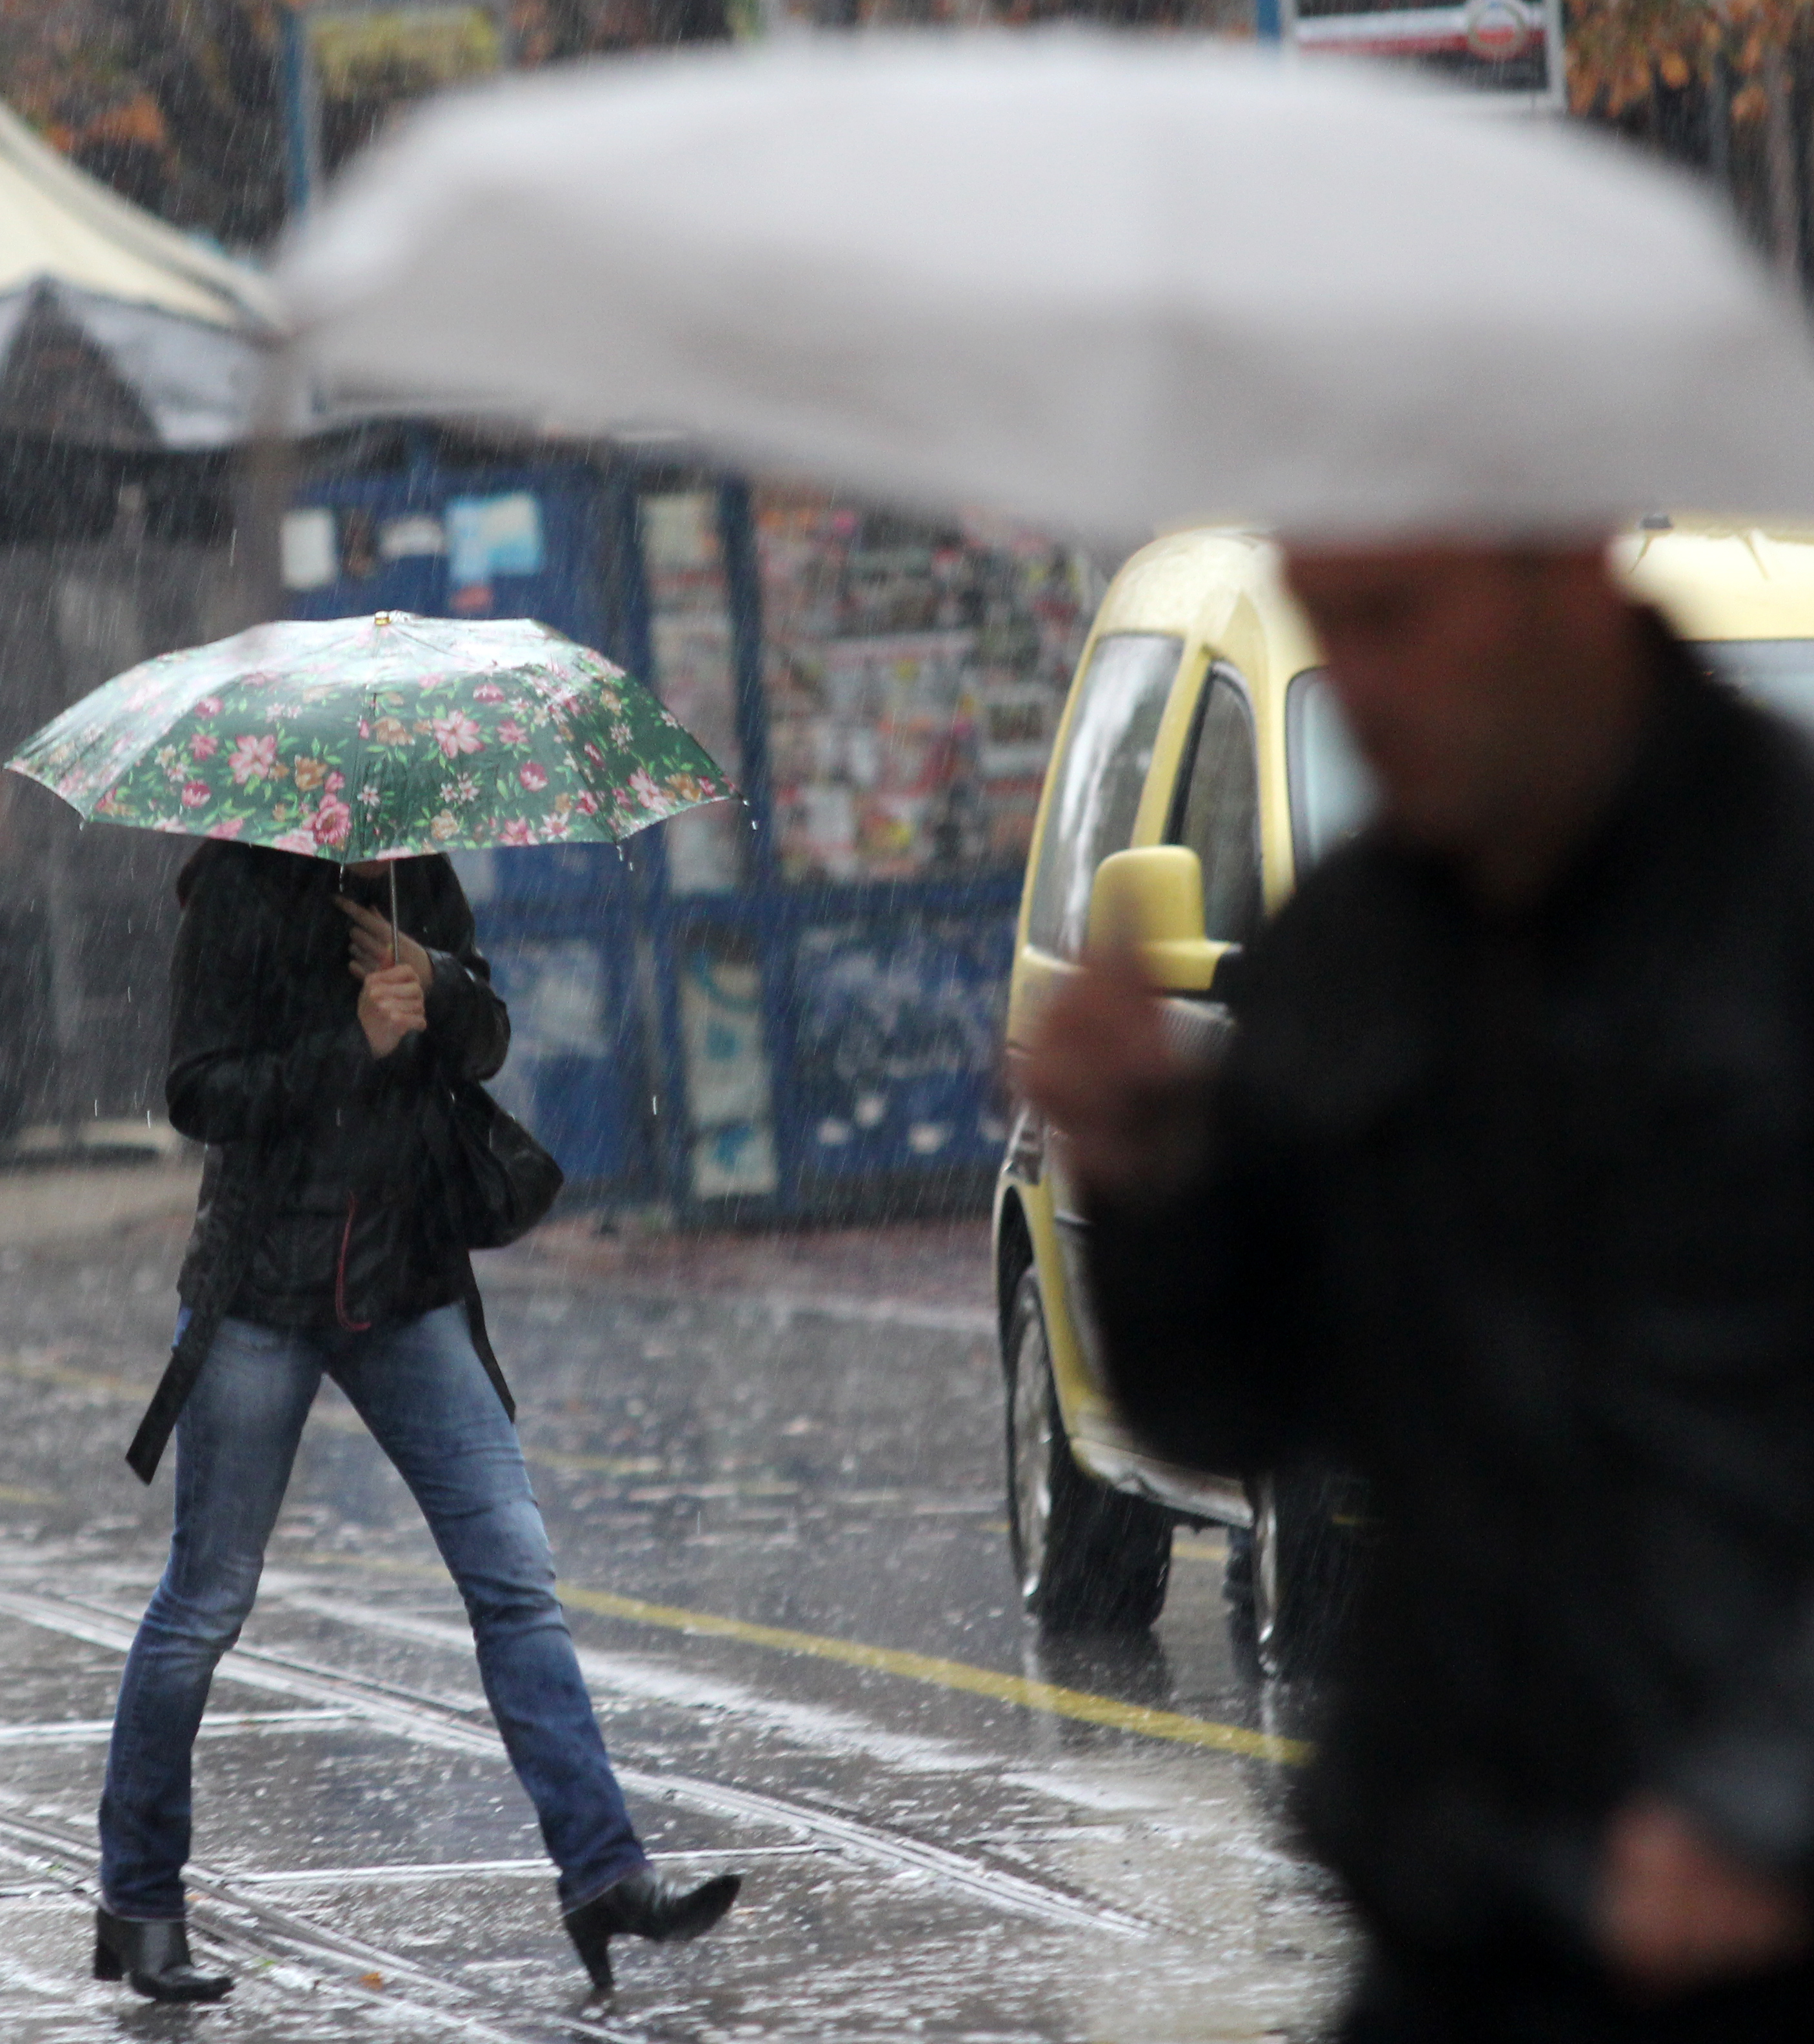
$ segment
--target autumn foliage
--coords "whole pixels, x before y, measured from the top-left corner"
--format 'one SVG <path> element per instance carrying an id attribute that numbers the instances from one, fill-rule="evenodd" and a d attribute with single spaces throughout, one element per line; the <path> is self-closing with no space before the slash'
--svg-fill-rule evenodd
<path id="1" fill-rule="evenodd" d="M 1568 88 L 1574 111 L 1617 118 L 1660 89 L 1674 91 L 1711 83 L 1723 60 L 1731 90 L 1730 115 L 1737 122 L 1756 121 L 1766 115 L 1770 60 L 1814 37 L 1814 0 L 1567 0 Z"/>
<path id="2" fill-rule="evenodd" d="M 0 0 L 0 98 L 72 157 L 140 204 L 236 246 L 267 243 L 285 218 L 284 129 L 276 75 L 281 25 L 278 0 Z M 512 0 L 504 8 L 485 8 L 507 35 L 512 61 L 530 65 L 601 52 L 724 35 L 726 0 Z M 331 164 L 366 138 L 395 106 L 447 81 L 402 64 L 387 76 L 358 80 L 324 106 L 324 144 Z M 334 0 L 300 0 L 328 16 Z"/>

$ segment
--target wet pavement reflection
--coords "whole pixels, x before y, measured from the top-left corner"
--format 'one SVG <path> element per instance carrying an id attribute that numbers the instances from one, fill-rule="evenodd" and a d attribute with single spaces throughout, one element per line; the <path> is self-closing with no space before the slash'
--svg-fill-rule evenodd
<path id="1" fill-rule="evenodd" d="M 1294 1700 L 1258 1691 L 1230 1654 L 1221 1605 L 1219 1535 L 1180 1534 L 1167 1612 L 1151 1636 L 1043 1640 L 1017 1608 L 1006 1556 L 986 1227 L 974 1221 L 784 1238 L 602 1238 L 575 1219 L 481 1267 L 583 1663 L 639 1821 L 657 1858 L 685 1874 L 743 1866 L 745 1899 L 719 1934 L 692 1947 L 622 1946 L 616 1996 L 591 2001 L 561 1929 L 535 1825 L 490 1727 L 459 1604 L 404 1489 L 336 1392 L 317 1404 L 246 1639 L 223 1665 L 198 1754 L 196 1941 L 240 1972 L 239 1991 L 217 2010 L 162 2011 L 86 1979 L 94 1814 L 121 1657 L 163 1559 L 170 1478 L 145 1493 L 119 1458 L 167 1343 L 183 1186 L 94 1230 L 76 1176 L 65 1224 L 0 1250 L 0 2034 L 25 2044 L 192 2034 L 217 2040 L 682 2038 L 1238 2039 L 1317 2035 L 1341 1981 L 1348 1931 L 1327 1884 L 1291 1847 L 1269 1735 L 1300 1733 Z"/>

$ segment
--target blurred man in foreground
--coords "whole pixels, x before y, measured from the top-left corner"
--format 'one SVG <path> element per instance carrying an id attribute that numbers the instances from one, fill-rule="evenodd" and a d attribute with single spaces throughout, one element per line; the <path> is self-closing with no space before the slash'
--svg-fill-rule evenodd
<path id="1" fill-rule="evenodd" d="M 1027 1091 L 1064 1133 L 1091 1214 L 1095 1300 L 1123 1411 L 1156 1450 L 1197 1466 L 1260 1471 L 1307 1454 L 1367 1477 L 1382 1526 L 1303 1804 L 1308 1831 L 1358 1899 L 1373 1954 L 1343 2034 L 1351 2042 L 1802 2038 L 1814 2033 L 1809 1881 L 1814 1872 L 1814 764 L 1796 736 L 1704 677 L 1658 621 L 1615 590 L 1598 547 L 1297 551 L 1288 566 L 1348 720 L 1382 786 L 1381 822 L 1310 876 L 1247 961 L 1235 1047 L 1213 1082 L 1174 1065 L 1132 958 L 1095 959 L 1050 1007 L 1028 1065 Z"/>

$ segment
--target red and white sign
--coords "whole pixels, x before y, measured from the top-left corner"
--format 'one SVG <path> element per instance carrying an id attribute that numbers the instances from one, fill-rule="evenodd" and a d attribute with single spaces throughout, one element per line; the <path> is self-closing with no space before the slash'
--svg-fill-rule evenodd
<path id="1" fill-rule="evenodd" d="M 1337 52 L 1379 59 L 1411 60 L 1469 89 L 1541 103 L 1559 104 L 1563 87 L 1560 0 L 1425 0 L 1384 8 L 1367 0 L 1298 0 L 1287 7 L 1286 38 L 1306 53 Z"/>

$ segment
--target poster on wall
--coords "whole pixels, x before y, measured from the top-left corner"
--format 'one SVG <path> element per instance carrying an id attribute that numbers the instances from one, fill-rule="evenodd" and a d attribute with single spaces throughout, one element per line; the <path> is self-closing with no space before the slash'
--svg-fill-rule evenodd
<path id="1" fill-rule="evenodd" d="M 1005 526 L 985 531 L 931 524 L 811 492 L 763 486 L 754 502 L 772 776 L 781 873 L 788 882 L 866 882 L 942 878 L 1016 870 L 1026 857 L 1046 757 L 1101 582 L 1094 563 L 1049 539 Z"/>
<path id="2" fill-rule="evenodd" d="M 1352 56 L 1409 63 L 1434 79 L 1478 94 L 1494 104 L 1533 110 L 1563 110 L 1566 91 L 1562 0 L 1283 0 L 1283 33 L 1288 44 L 1307 56 Z"/>
<path id="3" fill-rule="evenodd" d="M 719 527 L 719 494 L 714 487 L 692 486 L 645 493 L 639 500 L 639 516 L 649 597 L 655 686 L 666 706 L 735 780 L 743 771 L 736 715 L 733 630 Z M 748 820 L 741 804 L 720 801 L 670 819 L 662 826 L 670 889 L 677 894 L 734 889 L 741 883 Z"/>
<path id="4" fill-rule="evenodd" d="M 949 916 L 918 918 L 911 925 L 861 919 L 812 926 L 802 932 L 796 963 L 796 1025 L 801 1053 L 795 1082 L 804 1119 L 807 1169 L 821 1176 L 911 1169 L 936 1162 L 962 1166 L 993 1165 L 1007 1132 L 999 1053 L 1014 943 L 1011 921 Z"/>
<path id="5" fill-rule="evenodd" d="M 769 1060 L 763 1035 L 759 969 L 754 962 L 703 936 L 685 944 L 679 982 L 681 1032 L 692 1134 L 691 1158 L 693 1196 L 698 1199 L 772 1196 L 777 1185 Z"/>

